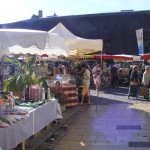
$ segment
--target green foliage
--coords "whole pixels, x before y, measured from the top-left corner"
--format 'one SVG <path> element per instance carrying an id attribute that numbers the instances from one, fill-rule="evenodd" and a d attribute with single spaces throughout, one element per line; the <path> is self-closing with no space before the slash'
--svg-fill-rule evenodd
<path id="1" fill-rule="evenodd" d="M 25 84 L 24 79 L 24 75 L 22 74 L 15 74 L 17 75 L 13 76 L 12 77 L 5 81 L 4 91 L 8 91 L 6 90 L 15 92 L 19 91 L 23 92 Z"/>
<path id="2" fill-rule="evenodd" d="M 26 85 L 30 86 L 31 85 L 39 84 L 45 88 L 46 90 L 47 88 L 47 84 L 45 80 L 39 76 L 35 75 L 32 69 L 32 65 L 35 64 L 36 58 L 35 56 L 30 58 L 24 63 L 26 64 L 22 64 L 17 60 L 13 60 L 9 58 L 6 59 L 6 61 L 12 64 L 17 66 L 19 69 L 18 73 L 15 75 L 11 77 L 7 80 L 5 81 L 4 86 L 4 91 L 9 91 L 16 92 L 20 91 L 22 94 L 24 91 L 24 89 Z"/>

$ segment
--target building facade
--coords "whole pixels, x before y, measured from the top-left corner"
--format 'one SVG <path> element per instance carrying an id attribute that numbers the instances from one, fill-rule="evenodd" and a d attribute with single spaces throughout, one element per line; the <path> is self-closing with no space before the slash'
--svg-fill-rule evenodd
<path id="1" fill-rule="evenodd" d="M 123 54 L 138 55 L 138 48 L 137 44 L 136 33 L 135 31 L 138 29 L 143 28 L 144 46 L 144 53 L 150 53 L 150 11 L 132 11 L 130 12 L 123 12 L 109 13 L 91 14 L 87 15 L 65 16 L 56 16 L 45 18 L 38 18 L 26 20 L 21 21 L 13 23 L 5 24 L 0 25 L 0 28 L 15 28 L 32 29 L 39 30 L 48 31 L 54 27 L 57 23 L 61 22 L 69 30 L 74 34 L 78 36 L 83 38 L 96 39 L 103 39 L 104 42 L 103 53 L 108 54 Z"/>

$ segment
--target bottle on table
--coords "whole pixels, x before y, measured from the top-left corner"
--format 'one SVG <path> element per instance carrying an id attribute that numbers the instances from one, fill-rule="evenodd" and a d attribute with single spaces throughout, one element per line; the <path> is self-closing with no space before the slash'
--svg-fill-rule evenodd
<path id="1" fill-rule="evenodd" d="M 11 109 L 14 109 L 15 107 L 15 99 L 13 95 L 13 92 L 10 92 L 10 105 Z"/>
<path id="2" fill-rule="evenodd" d="M 42 100 L 41 98 L 42 101 L 45 100 L 45 90 L 46 89 L 42 88 Z"/>
<path id="3" fill-rule="evenodd" d="M 47 100 L 50 100 L 50 88 L 48 88 L 47 95 Z"/>

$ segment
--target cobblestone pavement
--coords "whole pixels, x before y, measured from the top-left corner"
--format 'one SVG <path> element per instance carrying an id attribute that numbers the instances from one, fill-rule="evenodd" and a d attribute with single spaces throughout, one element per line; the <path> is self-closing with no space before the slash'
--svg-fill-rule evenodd
<path id="1" fill-rule="evenodd" d="M 143 100 L 141 96 L 137 100 L 133 98 L 128 99 L 128 88 L 103 88 L 99 93 L 97 97 L 97 91 L 91 90 L 91 98 L 92 104 L 90 105 L 85 104 L 82 106 L 77 106 L 76 108 L 70 109 L 63 113 L 63 119 L 53 123 L 52 129 L 42 131 L 42 134 L 35 138 L 31 137 L 26 143 L 26 149 L 29 150 L 150 150 L 150 102 Z M 19 145 L 16 149 L 20 149 Z"/>

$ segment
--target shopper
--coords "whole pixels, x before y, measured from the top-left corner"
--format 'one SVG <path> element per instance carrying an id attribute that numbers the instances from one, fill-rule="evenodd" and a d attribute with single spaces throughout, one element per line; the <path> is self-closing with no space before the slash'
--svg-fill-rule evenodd
<path id="1" fill-rule="evenodd" d="M 88 104 L 90 104 L 90 94 L 89 90 L 90 82 L 90 73 L 89 69 L 88 69 L 86 64 L 82 64 L 82 66 L 81 67 L 84 73 L 83 74 L 83 87 L 81 95 L 82 94 L 81 104 L 83 105 L 85 95 L 88 96 Z"/>
<path id="2" fill-rule="evenodd" d="M 94 83 L 96 87 L 97 92 L 98 91 L 101 83 L 101 80 L 100 75 L 101 71 L 100 64 L 98 63 L 96 63 L 92 71 Z"/>
<path id="3" fill-rule="evenodd" d="M 150 88 L 150 67 L 149 66 L 145 66 L 145 73 L 144 71 L 142 81 L 143 87 L 141 88 L 145 91 L 141 93 L 145 94 L 143 95 L 145 100 L 146 99 L 149 99 L 149 89 L 147 88 Z"/>
<path id="4" fill-rule="evenodd" d="M 138 98 L 137 97 L 137 89 L 139 77 L 138 79 L 138 73 L 137 68 L 138 68 L 136 64 L 135 66 L 134 64 L 133 69 L 131 73 L 130 80 L 129 90 L 129 94 L 128 97 L 131 96 Z"/>
<path id="5" fill-rule="evenodd" d="M 116 85 L 118 88 L 118 72 L 116 67 L 113 63 L 111 66 L 111 85 L 115 87 Z"/>

